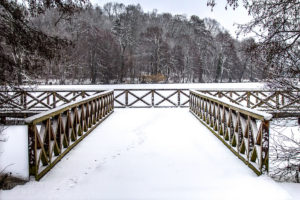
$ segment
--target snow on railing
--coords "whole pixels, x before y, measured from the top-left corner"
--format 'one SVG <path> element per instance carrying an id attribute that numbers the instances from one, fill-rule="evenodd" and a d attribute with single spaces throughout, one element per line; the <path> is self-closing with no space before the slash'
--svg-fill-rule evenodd
<path id="1" fill-rule="evenodd" d="M 219 98 L 220 98 L 224 101 L 229 101 L 234 103 L 240 105 L 250 108 L 268 112 L 273 114 L 274 117 L 300 116 L 300 106 L 299 91 L 291 91 L 269 90 L 249 90 L 245 91 L 235 89 L 217 90 L 200 90 L 196 90 Z"/>
<path id="2" fill-rule="evenodd" d="M 268 171 L 269 140 L 269 121 L 272 117 L 272 115 L 234 104 L 229 102 L 225 102 L 220 99 L 210 95 L 193 90 L 190 90 L 190 111 L 216 136 L 236 155 L 258 175 L 262 174 L 264 171 Z"/>
<path id="3" fill-rule="evenodd" d="M 32 88 L 25 87 L 21 90 L 17 91 L 0 91 L 0 117 L 7 116 L 11 113 L 11 117 L 16 117 L 27 116 L 54 108 L 65 104 L 74 101 L 99 93 L 103 92 L 105 87 L 95 86 L 65 86 L 52 88 L 39 86 L 40 87 Z M 298 91 L 284 91 L 268 90 L 261 88 L 215 88 L 199 88 L 195 90 L 220 98 L 224 101 L 229 101 L 235 104 L 262 111 L 272 113 L 274 117 L 300 116 L 300 101 Z M 178 85 L 170 87 L 167 85 L 165 89 L 162 83 L 161 87 L 150 85 L 136 85 L 136 87 L 131 86 L 127 88 L 125 86 L 121 87 L 115 86 L 114 90 L 114 103 L 116 108 L 121 108 L 130 107 L 134 108 L 145 107 L 189 107 L 189 90 L 185 87 L 173 88 Z M 109 87 L 114 87 L 113 85 Z"/>
<path id="4" fill-rule="evenodd" d="M 127 107 L 136 108 L 143 108 L 143 107 L 147 108 L 156 107 L 156 108 L 161 107 L 188 107 L 189 99 L 189 89 L 115 89 L 115 108 L 123 108 Z"/>
<path id="5" fill-rule="evenodd" d="M 28 126 L 29 148 L 29 171 L 30 175 L 34 175 L 36 180 L 39 180 L 43 176 L 67 153 L 78 143 L 100 124 L 105 119 L 114 111 L 113 98 L 114 100 L 113 91 L 107 91 L 76 101 L 72 102 L 36 115 L 25 119 L 25 122 Z"/>

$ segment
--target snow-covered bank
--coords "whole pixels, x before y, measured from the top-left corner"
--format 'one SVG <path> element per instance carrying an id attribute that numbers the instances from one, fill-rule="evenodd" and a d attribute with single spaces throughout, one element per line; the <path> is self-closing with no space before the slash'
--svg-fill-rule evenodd
<path id="1" fill-rule="evenodd" d="M 0 171 L 3 171 L 5 173 L 13 173 L 11 175 L 22 179 L 27 180 L 29 175 L 28 162 L 28 143 L 27 126 L 23 125 L 24 126 L 9 126 L 5 127 L 1 137 L 5 142 L 0 142 Z"/>
<path id="2" fill-rule="evenodd" d="M 261 83 L 255 83 L 249 82 L 251 83 L 189 83 L 183 84 L 185 83 L 179 84 L 121 84 L 99 85 L 48 85 L 30 86 L 30 88 L 34 88 L 35 91 L 39 91 L 39 90 L 43 91 L 45 90 L 49 91 L 53 90 L 57 91 L 80 90 L 99 90 L 122 89 L 201 89 L 205 90 L 210 89 L 221 90 L 219 89 L 240 90 L 260 90 L 265 88 L 267 84 Z"/>
<path id="3" fill-rule="evenodd" d="M 23 186 L 18 186 L 10 191 L 0 191 L 0 200 L 7 200 L 62 199 L 101 199 L 105 200 L 112 199 L 122 200 L 147 199 L 169 200 L 216 199 L 300 199 L 300 184 L 277 183 L 266 176 L 257 177 L 253 172 L 236 157 L 186 109 L 172 108 L 174 109 L 115 109 L 115 113 L 101 124 L 97 129 L 80 143 L 39 182 L 31 181 Z"/>
<path id="4" fill-rule="evenodd" d="M 270 167 L 270 171 L 269 175 L 276 180 L 292 182 L 299 182 L 297 172 L 299 173 L 300 158 L 299 154 L 300 144 L 300 127 L 298 124 L 298 118 L 286 118 L 284 119 L 272 119 L 270 126 L 270 148 L 269 153 Z"/>

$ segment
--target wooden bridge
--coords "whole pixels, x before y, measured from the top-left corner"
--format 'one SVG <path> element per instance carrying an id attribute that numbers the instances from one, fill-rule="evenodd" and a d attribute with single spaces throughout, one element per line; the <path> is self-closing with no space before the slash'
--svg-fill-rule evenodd
<path id="1" fill-rule="evenodd" d="M 93 90 L 61 90 L 25 89 L 21 91 L 0 92 L 1 102 L 1 111 L 2 122 L 7 117 L 27 117 L 24 122 L 28 125 L 29 143 L 29 161 L 30 175 L 34 175 L 37 181 L 42 177 L 68 152 L 114 111 L 114 108 L 142 108 L 189 107 L 191 112 L 226 146 L 258 175 L 268 171 L 269 133 L 269 122 L 273 116 L 299 116 L 299 99 L 293 96 L 293 92 L 256 90 L 251 91 L 239 90 L 202 90 L 174 89 L 117 89 L 113 91 Z"/>

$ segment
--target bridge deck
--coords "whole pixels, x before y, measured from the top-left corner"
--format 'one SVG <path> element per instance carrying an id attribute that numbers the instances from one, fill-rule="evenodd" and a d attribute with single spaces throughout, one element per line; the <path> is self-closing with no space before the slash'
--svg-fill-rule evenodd
<path id="1" fill-rule="evenodd" d="M 257 177 L 254 173 L 236 157 L 186 109 L 175 108 L 171 109 L 116 109 L 114 114 L 100 125 L 97 129 L 78 145 L 39 182 L 32 181 L 23 186 L 17 187 L 10 191 L 0 191 L 0 199 L 26 199 L 106 199 L 130 200 L 139 199 L 178 199 L 182 200 L 203 199 L 292 199 L 300 196 L 299 192 L 295 194 L 296 184 L 292 185 L 294 189 L 286 184 L 279 184 L 264 176 Z"/>

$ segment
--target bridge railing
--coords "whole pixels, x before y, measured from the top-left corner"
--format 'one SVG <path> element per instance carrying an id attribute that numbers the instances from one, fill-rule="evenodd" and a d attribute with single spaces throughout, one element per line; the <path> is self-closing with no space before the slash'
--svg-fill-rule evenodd
<path id="1" fill-rule="evenodd" d="M 29 174 L 35 176 L 36 180 L 38 180 L 43 176 L 68 152 L 78 143 L 90 133 L 98 125 L 112 113 L 114 109 L 113 100 L 114 98 L 113 91 L 107 91 L 73 102 L 64 105 L 41 113 L 25 119 L 25 122 L 28 126 L 29 150 Z"/>
<path id="2" fill-rule="evenodd" d="M 265 90 L 253 90 L 245 89 L 247 90 L 235 89 L 229 89 L 231 90 L 226 89 L 214 90 L 209 89 L 205 90 L 196 90 L 203 93 L 220 98 L 224 100 L 229 100 L 230 102 L 250 108 L 272 113 L 274 117 L 286 117 L 293 116 L 300 117 L 300 100 L 299 95 L 300 97 L 299 91 L 287 91 Z"/>
<path id="3" fill-rule="evenodd" d="M 17 117 L 28 116 L 66 104 L 104 91 L 103 89 L 95 88 L 97 89 L 86 88 L 88 89 L 79 88 L 59 89 L 59 87 L 51 90 L 37 88 L 30 89 L 26 88 L 19 91 L 0 91 L 0 117 L 12 115 Z M 275 118 L 276 115 L 281 116 L 300 116 L 300 99 L 297 91 L 274 91 L 262 89 L 196 89 L 196 90 L 231 102 L 242 106 L 272 113 Z M 159 88 L 141 89 L 127 88 L 129 89 L 114 89 L 114 102 L 116 108 L 133 107 L 133 108 L 142 107 L 189 107 L 189 90 L 185 88 L 163 89 Z"/>
<path id="4" fill-rule="evenodd" d="M 106 90 L 78 90 L 74 89 L 66 90 L 61 90 L 57 89 L 53 90 L 45 90 L 25 88 L 21 90 L 15 91 L 17 90 L 9 91 L 0 91 L 0 109 L 12 109 L 21 111 L 25 111 L 29 110 L 34 111 L 43 111 L 58 107 L 67 103 L 85 98 L 102 92 Z"/>
<path id="5" fill-rule="evenodd" d="M 202 93 L 191 89 L 190 94 L 190 111 L 218 138 L 237 156 L 257 174 L 259 175 L 268 170 L 269 144 L 269 121 L 273 115 L 251 109 L 228 102 L 228 103 L 211 95 Z"/>
<path id="6" fill-rule="evenodd" d="M 115 108 L 123 108 L 127 107 L 136 108 L 141 108 L 146 107 L 144 108 L 155 107 L 157 108 L 162 107 L 188 107 L 189 101 L 189 89 L 115 89 Z"/>

